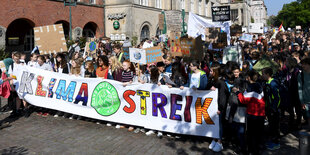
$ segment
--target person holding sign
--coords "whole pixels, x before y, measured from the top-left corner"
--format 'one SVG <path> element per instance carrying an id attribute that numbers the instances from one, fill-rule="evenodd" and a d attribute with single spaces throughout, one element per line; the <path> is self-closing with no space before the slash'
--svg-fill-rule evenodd
<path id="1" fill-rule="evenodd" d="M 184 85 L 195 90 L 206 90 L 207 82 L 208 84 L 208 79 L 205 72 L 199 69 L 200 63 L 198 60 L 193 60 L 195 61 L 191 62 L 189 66 L 191 70 L 191 73 L 189 73 L 189 76 L 187 84 Z M 180 89 L 182 89 L 185 87 L 183 86 L 181 86 Z"/>
<path id="2" fill-rule="evenodd" d="M 118 61 L 122 63 L 126 60 L 124 53 L 124 52 L 121 51 L 121 46 L 118 44 L 116 44 L 113 49 L 114 52 L 116 57 L 117 57 Z"/>

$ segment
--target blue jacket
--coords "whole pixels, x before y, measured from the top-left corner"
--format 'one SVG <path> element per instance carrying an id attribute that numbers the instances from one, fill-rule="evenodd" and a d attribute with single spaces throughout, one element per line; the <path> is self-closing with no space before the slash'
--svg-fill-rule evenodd
<path id="1" fill-rule="evenodd" d="M 201 90 L 206 90 L 207 86 L 208 80 L 206 73 L 203 71 L 199 70 L 201 74 L 200 73 L 199 87 L 196 89 Z M 191 72 L 188 77 L 189 77 L 187 83 L 186 85 L 185 83 L 185 87 L 189 87 L 190 85 L 191 78 L 192 76 L 192 72 Z"/>

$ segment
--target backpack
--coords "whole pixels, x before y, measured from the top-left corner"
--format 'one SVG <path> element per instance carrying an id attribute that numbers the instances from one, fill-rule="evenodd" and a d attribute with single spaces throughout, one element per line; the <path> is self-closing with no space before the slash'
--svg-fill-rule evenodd
<path id="1" fill-rule="evenodd" d="M 278 106 L 278 108 L 283 109 L 284 107 L 284 109 L 288 107 L 289 107 L 289 99 L 290 93 L 289 95 L 288 81 L 284 79 L 274 79 L 278 86 L 280 98 L 280 102 Z"/>

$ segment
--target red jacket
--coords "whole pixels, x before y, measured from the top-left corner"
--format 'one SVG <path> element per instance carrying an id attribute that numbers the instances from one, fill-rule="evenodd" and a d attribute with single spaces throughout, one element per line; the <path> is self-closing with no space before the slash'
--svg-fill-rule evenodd
<path id="1" fill-rule="evenodd" d="M 252 83 L 254 84 L 250 84 L 244 93 L 239 93 L 238 95 L 239 101 L 243 104 L 247 104 L 247 114 L 257 116 L 265 116 L 265 104 L 263 90 L 261 86 L 257 83 Z"/>

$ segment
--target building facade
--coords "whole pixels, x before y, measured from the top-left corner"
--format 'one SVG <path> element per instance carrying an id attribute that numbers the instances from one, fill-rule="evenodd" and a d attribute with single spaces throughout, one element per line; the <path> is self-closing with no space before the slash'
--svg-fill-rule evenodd
<path id="1" fill-rule="evenodd" d="M 4 48 L 8 51 L 15 51 L 15 50 L 27 52 L 32 50 L 34 46 L 34 39 L 33 28 L 39 26 L 58 24 L 63 24 L 65 36 L 69 37 L 69 7 L 64 5 L 64 0 L 1 0 L 0 11 L 1 16 L 0 19 L 0 48 Z M 72 7 L 72 29 L 73 39 L 84 36 L 85 37 L 89 37 L 98 36 L 96 37 L 104 36 L 104 17 L 103 0 L 78 0 L 77 5 Z"/>
<path id="2" fill-rule="evenodd" d="M 251 3 L 251 13 L 253 20 L 254 18 L 254 23 L 264 23 L 265 26 L 267 23 L 267 9 L 264 3 L 264 0 L 252 0 Z"/>
<path id="3" fill-rule="evenodd" d="M 105 13 L 106 15 L 105 20 L 106 36 L 111 38 L 113 40 L 125 40 L 126 37 L 140 41 L 145 38 L 151 38 L 162 33 L 159 29 L 159 21 L 158 17 L 163 10 L 166 11 L 173 10 L 181 12 L 183 8 L 186 13 L 185 20 L 187 23 L 188 16 L 188 12 L 192 12 L 206 18 L 211 19 L 211 7 L 215 5 L 220 5 L 219 0 L 160 0 L 105 0 Z M 115 24 L 120 26 L 114 29 Z"/>

